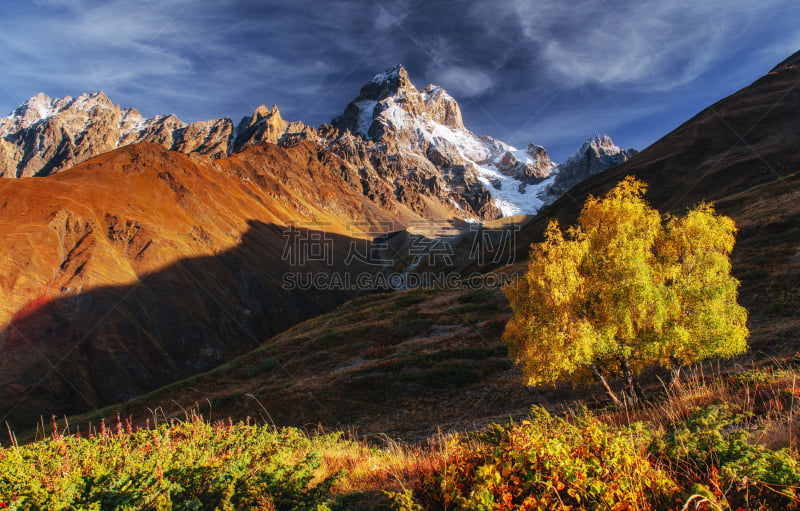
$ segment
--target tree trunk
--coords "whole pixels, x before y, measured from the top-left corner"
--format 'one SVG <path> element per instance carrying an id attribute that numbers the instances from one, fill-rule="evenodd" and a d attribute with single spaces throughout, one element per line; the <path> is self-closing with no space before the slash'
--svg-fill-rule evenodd
<path id="1" fill-rule="evenodd" d="M 640 394 L 638 382 L 633 372 L 630 367 L 627 357 L 623 357 L 621 360 L 621 368 L 625 383 L 623 394 L 627 404 L 635 404 L 639 399 L 639 394 Z"/>
<path id="2" fill-rule="evenodd" d="M 634 377 L 634 389 L 636 393 L 636 394 L 640 399 L 644 399 L 644 394 L 642 389 L 639 383 L 639 381 L 638 377 Z"/>
<path id="3" fill-rule="evenodd" d="M 680 376 L 681 372 L 681 366 L 680 361 L 676 356 L 671 356 L 670 359 L 671 363 L 670 374 L 671 377 L 670 382 L 670 386 L 679 387 L 681 384 Z"/>
<path id="4" fill-rule="evenodd" d="M 592 369 L 594 378 L 598 381 L 605 390 L 607 394 L 611 399 L 614 404 L 618 405 L 622 404 L 616 394 L 611 388 L 604 377 L 599 369 L 596 364 L 591 364 Z"/>

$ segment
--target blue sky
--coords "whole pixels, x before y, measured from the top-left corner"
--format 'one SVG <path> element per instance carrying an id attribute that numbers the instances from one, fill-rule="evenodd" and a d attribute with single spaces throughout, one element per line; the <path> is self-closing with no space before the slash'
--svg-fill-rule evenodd
<path id="1" fill-rule="evenodd" d="M 399 62 L 405 65 L 418 88 L 432 82 L 443 86 L 460 102 L 466 124 L 473 132 L 490 135 L 521 147 L 532 141 L 546 147 L 556 161 L 562 161 L 593 133 L 607 133 L 622 147 L 644 148 L 705 107 L 754 81 L 800 47 L 800 7 L 795 0 L 660 0 L 500 0 L 496 1 L 368 0 L 295 1 L 215 0 L 35 0 L 0 3 L 0 116 L 40 91 L 56 97 L 102 90 L 116 103 L 137 108 L 147 116 L 171 112 L 188 122 L 230 115 L 236 121 L 262 103 L 278 105 L 284 118 L 319 125 L 340 114 L 372 75 Z"/>

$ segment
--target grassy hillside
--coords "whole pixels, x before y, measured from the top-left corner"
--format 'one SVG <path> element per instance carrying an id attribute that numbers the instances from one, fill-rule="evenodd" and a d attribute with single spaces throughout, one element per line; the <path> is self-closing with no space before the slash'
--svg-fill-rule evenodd
<path id="1" fill-rule="evenodd" d="M 286 150 L 266 143 L 221 160 L 188 157 L 153 144 L 135 144 L 107 153 L 51 177 L 0 181 L 0 407 L 0 416 L 16 427 L 33 427 L 40 413 L 71 414 L 123 401 L 220 364 L 257 346 L 259 341 L 301 321 L 329 311 L 356 294 L 348 290 L 311 290 L 301 294 L 282 288 L 282 276 L 299 268 L 292 254 L 286 255 L 288 223 L 297 223 L 295 253 L 301 253 L 300 240 L 322 235 L 314 222 L 324 226 L 330 261 L 308 260 L 302 271 L 331 271 L 331 264 L 344 273 L 376 272 L 362 263 L 344 264 L 352 243 L 372 237 L 360 231 L 375 222 L 396 220 L 401 226 L 405 216 L 380 210 L 344 179 L 340 160 L 319 154 L 318 147 L 304 142 Z M 364 221 L 353 227 L 348 221 Z"/>
<path id="2" fill-rule="evenodd" d="M 126 403 L 69 419 L 72 424 L 84 427 L 103 418 L 110 420 L 118 414 L 141 421 L 157 412 L 158 417 L 182 417 L 185 409 L 195 408 L 206 416 L 243 419 L 248 416 L 282 425 L 305 426 L 350 427 L 367 436 L 387 434 L 403 438 L 424 438 L 440 428 L 447 430 L 470 429 L 487 422 L 525 413 L 532 403 L 559 403 L 573 394 L 571 387 L 532 390 L 520 385 L 521 376 L 506 357 L 506 347 L 499 341 L 510 310 L 500 291 L 480 290 L 437 291 L 414 290 L 399 293 L 361 296 L 330 313 L 300 324 L 264 342 L 260 348 L 206 373 L 186 379 Z"/>

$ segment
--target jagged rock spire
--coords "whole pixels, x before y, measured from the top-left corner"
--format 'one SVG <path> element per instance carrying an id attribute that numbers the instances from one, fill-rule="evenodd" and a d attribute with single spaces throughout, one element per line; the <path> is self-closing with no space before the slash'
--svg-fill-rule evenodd
<path id="1" fill-rule="evenodd" d="M 114 103 L 102 92 L 93 92 L 76 97 L 51 98 L 41 92 L 19 106 L 12 114 L 0 120 L 0 177 L 44 176 L 69 168 L 92 157 L 128 144 L 140 142 L 155 142 L 169 149 L 189 153 L 201 153 L 215 158 L 228 154 L 228 144 L 233 128 L 230 118 L 186 124 L 173 115 L 164 115 L 146 119 L 135 109 L 124 109 Z"/>
<path id="2" fill-rule="evenodd" d="M 262 104 L 254 110 L 253 115 L 244 117 L 239 124 L 236 130 L 236 135 L 232 145 L 232 152 L 237 152 L 248 146 L 266 142 L 277 144 L 281 142 L 285 137 L 302 133 L 305 127 L 302 122 L 288 122 L 282 119 L 278 108 L 274 103 L 271 109 Z"/>

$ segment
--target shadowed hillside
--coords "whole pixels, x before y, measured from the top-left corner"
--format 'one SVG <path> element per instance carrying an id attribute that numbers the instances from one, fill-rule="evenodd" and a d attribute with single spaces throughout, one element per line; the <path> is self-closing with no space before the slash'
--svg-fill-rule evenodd
<path id="1" fill-rule="evenodd" d="M 282 290 L 281 278 L 286 271 L 323 272 L 334 270 L 375 273 L 384 269 L 354 260 L 344 265 L 353 242 L 362 252 L 372 237 L 404 227 L 409 212 L 385 212 L 362 195 L 344 163 L 307 142 L 286 149 L 267 144 L 251 147 L 232 157 L 214 161 L 173 153 L 153 144 L 135 144 L 105 154 L 53 176 L 0 182 L 0 313 L 0 418 L 10 413 L 11 423 L 30 425 L 42 415 L 73 413 L 121 401 L 216 365 L 257 345 L 260 341 L 300 321 L 328 311 L 355 294 L 354 289 L 329 292 Z M 323 260 L 297 257 L 316 243 Z"/>
<path id="2" fill-rule="evenodd" d="M 0 335 L 0 371 L 3 391 L 0 395 L 0 416 L 16 427 L 31 427 L 41 416 L 72 414 L 122 401 L 219 364 L 244 351 L 257 347 L 261 341 L 300 321 L 325 313 L 357 292 L 349 289 L 314 289 L 303 292 L 282 288 L 282 275 L 288 270 L 328 274 L 335 270 L 343 274 L 373 273 L 381 269 L 357 263 L 343 265 L 353 239 L 333 234 L 306 230 L 298 232 L 304 239 L 326 238 L 331 258 L 340 268 L 330 268 L 325 261 L 310 261 L 293 268 L 281 256 L 286 242 L 285 227 L 251 221 L 238 246 L 212 256 L 181 259 L 162 269 L 147 274 L 131 285 L 102 286 L 51 300 L 37 300 L 15 315 Z"/>
<path id="3" fill-rule="evenodd" d="M 71 424 L 84 430 L 104 417 L 130 416 L 139 425 L 147 419 L 162 421 L 167 417 L 184 418 L 184 409 L 196 408 L 207 417 L 256 418 L 260 421 L 303 427 L 350 427 L 373 438 L 389 433 L 393 438 L 418 439 L 442 431 L 463 430 L 526 413 L 533 402 L 559 409 L 565 400 L 595 395 L 592 388 L 581 387 L 577 393 L 568 384 L 554 388 L 530 389 L 521 384 L 522 375 L 510 362 L 500 338 L 509 314 L 508 306 L 500 291 L 486 289 L 439 291 L 416 290 L 360 296 L 329 313 L 301 323 L 265 341 L 258 348 L 210 371 L 190 377 L 123 404 L 69 419 Z"/>

